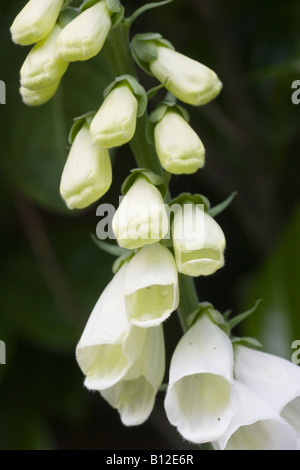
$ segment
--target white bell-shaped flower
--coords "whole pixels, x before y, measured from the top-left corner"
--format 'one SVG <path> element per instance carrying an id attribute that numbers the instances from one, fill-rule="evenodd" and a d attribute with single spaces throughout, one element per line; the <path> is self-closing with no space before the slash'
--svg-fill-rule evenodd
<path id="1" fill-rule="evenodd" d="M 114 385 L 123 378 L 139 357 L 144 346 L 146 330 L 133 326 L 127 317 L 123 294 L 124 278 L 127 266 L 125 262 L 114 276 L 112 280 L 102 293 L 91 314 L 76 349 L 76 357 L 79 365 L 86 378 L 84 383 L 87 388 L 91 390 L 101 390 L 110 387 Z"/>
<path id="2" fill-rule="evenodd" d="M 102 149 L 100 146 L 93 144 L 88 125 L 85 123 L 75 137 L 62 174 L 60 186 L 60 193 L 65 202 L 70 209 L 82 209 L 93 203 L 105 194 L 108 190 L 112 182 L 112 171 L 109 153 L 107 149 Z"/>
<path id="3" fill-rule="evenodd" d="M 300 367 L 289 361 L 280 357 L 261 351 L 249 348 L 238 343 L 234 348 L 235 355 L 234 372 L 237 379 L 246 385 L 262 398 L 296 430 L 300 442 Z"/>
<path id="4" fill-rule="evenodd" d="M 221 91 L 222 85 L 215 72 L 210 69 L 206 66 L 178 52 L 161 45 L 157 47 L 157 58 L 149 64 L 150 69 L 153 75 L 162 83 L 166 81 L 165 87 L 177 98 L 186 103 L 193 105 L 204 105 L 216 97 Z"/>
<path id="5" fill-rule="evenodd" d="M 93 119 L 90 126 L 90 130 L 94 141 L 104 148 L 110 148 L 120 146 L 131 140 L 135 132 L 137 116 L 138 102 L 130 86 L 125 83 L 113 88 L 111 92 L 106 97 L 100 108 Z"/>
<path id="6" fill-rule="evenodd" d="M 161 194 L 157 187 L 151 183 L 143 176 L 139 176 L 127 192 L 121 202 L 112 220 L 112 228 L 115 235 L 120 246 L 129 249 L 133 249 L 141 247 L 147 244 L 152 244 L 161 240 L 168 233 L 168 217 L 165 205 Z"/>
<path id="7" fill-rule="evenodd" d="M 178 307 L 179 299 L 178 277 L 176 265 L 174 258 L 170 251 L 165 247 L 159 243 L 156 244 L 144 246 L 129 262 L 125 278 L 124 287 L 125 302 L 128 317 L 132 323 L 138 326 L 147 328 L 158 325 L 168 318 L 173 311 Z"/>
<path id="8" fill-rule="evenodd" d="M 110 13 L 107 7 L 105 0 L 103 0 L 96 3 L 82 12 L 74 19 L 66 25 L 57 40 L 57 46 L 59 54 L 68 62 L 79 61 L 85 61 L 95 56 L 99 53 L 103 46 L 111 27 L 111 22 Z"/>
<path id="9" fill-rule="evenodd" d="M 170 423 L 176 426 L 181 435 L 189 441 L 196 443 L 203 443 L 216 440 L 225 432 L 236 410 L 236 397 L 232 386 L 233 382 L 233 352 L 231 342 L 228 337 L 207 315 L 203 315 L 184 335 L 179 342 L 172 357 L 170 368 L 169 383 L 165 400 L 165 410 Z"/>
<path id="10" fill-rule="evenodd" d="M 190 174 L 195 172 L 204 165 L 205 155 L 205 150 L 202 142 L 196 133 L 185 119 L 177 112 L 170 110 L 163 117 L 155 126 L 154 133 L 155 145 L 160 162 L 163 168 L 167 171 L 174 174 Z"/>
<path id="11" fill-rule="evenodd" d="M 20 93 L 22 97 L 24 104 L 31 106 L 37 106 L 42 105 L 49 101 L 55 94 L 60 84 L 60 79 L 49 86 L 36 90 L 32 90 L 24 87 L 20 87 Z"/>
<path id="12" fill-rule="evenodd" d="M 197 204 L 184 204 L 181 209 L 176 211 L 173 222 L 173 242 L 176 261 L 179 272 L 192 276 L 208 275 L 212 274 L 224 265 L 224 253 L 226 242 L 224 234 L 221 228 L 218 224 L 210 215 L 203 211 L 201 205 Z"/>
<path id="13" fill-rule="evenodd" d="M 267 402 L 263 400 L 250 389 L 240 382 L 234 381 L 234 387 L 238 395 L 238 407 L 229 425 L 222 436 L 211 444 L 217 450 L 297 450 L 297 436 L 293 428 L 272 409 Z"/>
<path id="14" fill-rule="evenodd" d="M 30 45 L 40 41 L 46 37 L 52 30 L 57 20 L 59 13 L 64 2 L 64 0 L 30 0 L 20 12 L 15 19 L 10 29 L 13 41 L 18 44 L 23 45 Z"/>
<path id="15" fill-rule="evenodd" d="M 49 87 L 58 81 L 63 76 L 67 69 L 68 63 L 57 54 L 56 44 L 56 40 L 61 31 L 61 27 L 57 24 L 55 26 L 48 36 L 47 36 L 33 47 L 27 56 L 20 70 L 20 78 L 21 86 L 29 89 L 36 90 Z"/>
<path id="16" fill-rule="evenodd" d="M 113 386 L 100 392 L 103 397 L 115 408 L 119 411 L 121 419 L 124 425 L 128 426 L 139 425 L 146 421 L 151 413 L 154 406 L 156 394 L 163 380 L 165 368 L 165 349 L 162 325 L 155 328 L 148 328 L 146 331 L 146 336 L 143 350 L 141 352 L 139 357 L 136 362 L 127 373 L 124 378 Z"/>

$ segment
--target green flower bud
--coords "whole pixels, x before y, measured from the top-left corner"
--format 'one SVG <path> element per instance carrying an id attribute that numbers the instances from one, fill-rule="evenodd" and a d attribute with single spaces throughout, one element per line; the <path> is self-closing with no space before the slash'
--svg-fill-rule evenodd
<path id="1" fill-rule="evenodd" d="M 107 7 L 106 2 L 103 0 L 86 9 L 70 22 L 64 28 L 57 40 L 57 46 L 59 54 L 68 62 L 79 61 L 85 61 L 95 56 L 99 53 L 103 46 L 111 27 L 111 14 Z"/>
<path id="2" fill-rule="evenodd" d="M 21 68 L 20 77 L 21 87 L 27 88 L 33 90 L 37 90 L 48 87 L 59 81 L 66 71 L 68 66 L 67 62 L 57 55 L 56 44 L 56 40 L 62 28 L 57 24 L 48 36 L 34 46 L 27 56 Z"/>
<path id="3" fill-rule="evenodd" d="M 74 140 L 62 174 L 60 189 L 61 195 L 70 209 L 81 209 L 86 207 L 93 203 L 105 194 L 108 190 L 112 182 L 112 172 L 110 158 L 108 150 L 104 149 L 97 145 L 93 144 L 88 125 L 85 123 L 77 134 Z"/>
<path id="4" fill-rule="evenodd" d="M 176 97 L 187 104 L 196 105 L 204 105 L 216 97 L 221 91 L 222 85 L 215 72 L 210 69 L 206 66 L 182 54 L 167 47 L 157 45 L 157 58 L 150 62 L 149 67 L 153 75 L 162 83 L 167 80 L 165 87 Z"/>
<path id="5" fill-rule="evenodd" d="M 104 148 L 110 148 L 120 146 L 131 140 L 135 132 L 138 106 L 138 102 L 130 86 L 123 82 L 122 84 L 112 89 L 112 90 L 106 97 L 103 103 L 91 123 L 90 129 L 93 140 Z"/>
<path id="6" fill-rule="evenodd" d="M 196 133 L 184 118 L 180 114 L 175 111 L 169 110 L 157 124 L 154 129 L 154 136 L 157 153 L 162 167 L 167 171 L 174 174 L 190 174 L 195 172 L 204 165 L 205 157 L 205 150 L 202 142 Z"/>
<path id="7" fill-rule="evenodd" d="M 53 97 L 57 90 L 60 83 L 60 79 L 49 86 L 38 90 L 32 90 L 25 87 L 20 86 L 20 92 L 23 101 L 25 105 L 32 106 L 37 106 L 42 105 L 49 101 Z"/>
<path id="8" fill-rule="evenodd" d="M 23 45 L 30 45 L 40 41 L 46 37 L 52 30 L 57 20 L 59 13 L 64 2 L 64 0 L 30 0 L 16 17 L 10 29 L 13 41 L 18 44 Z"/>

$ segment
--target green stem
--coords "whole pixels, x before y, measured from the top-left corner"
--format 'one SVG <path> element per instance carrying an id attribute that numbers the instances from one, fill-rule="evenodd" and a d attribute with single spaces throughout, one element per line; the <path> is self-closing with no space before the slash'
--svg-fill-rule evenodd
<path id="1" fill-rule="evenodd" d="M 104 49 L 113 73 L 116 77 L 125 74 L 129 74 L 133 76 L 138 80 L 138 78 L 130 50 L 129 31 L 130 25 L 126 22 L 122 21 L 112 29 L 106 41 Z M 135 157 L 137 165 L 142 168 L 147 168 L 158 174 L 163 174 L 163 170 L 160 164 L 154 145 L 149 144 L 146 138 L 145 131 L 145 127 L 147 119 L 147 113 L 137 120 L 135 135 L 129 144 Z M 198 306 L 198 299 L 193 278 L 179 274 L 180 302 L 178 310 L 179 320 L 184 333 L 187 329 L 187 318 Z"/>

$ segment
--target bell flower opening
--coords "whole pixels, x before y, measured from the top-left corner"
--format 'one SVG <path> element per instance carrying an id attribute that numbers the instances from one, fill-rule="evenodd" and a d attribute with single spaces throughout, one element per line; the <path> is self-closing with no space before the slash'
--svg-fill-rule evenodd
<path id="1" fill-rule="evenodd" d="M 111 20 L 110 13 L 105 0 L 103 0 L 96 3 L 79 14 L 78 16 L 65 26 L 57 40 L 58 53 L 68 62 L 79 61 L 85 61 L 95 56 L 101 51 L 111 27 Z"/>
<path id="2" fill-rule="evenodd" d="M 224 433 L 234 415 L 236 407 L 235 393 L 232 387 L 233 381 L 233 354 L 231 342 L 226 334 L 216 325 L 210 319 L 207 315 L 203 315 L 184 335 L 179 342 L 175 350 L 171 361 L 169 383 L 165 400 L 165 410 L 170 423 L 177 427 L 180 434 L 189 441 L 196 443 L 203 443 L 214 441 Z"/>
<path id="3" fill-rule="evenodd" d="M 157 188 L 144 177 L 138 177 L 123 198 L 112 220 L 112 228 L 115 235 L 120 246 L 129 249 L 136 249 L 148 244 L 152 244 L 161 240 L 168 233 L 168 216 L 161 193 Z"/>
<path id="4" fill-rule="evenodd" d="M 60 193 L 66 204 L 71 209 L 83 209 L 96 201 L 106 193 L 110 187 L 112 182 L 112 171 L 109 153 L 107 149 L 102 149 L 100 146 L 93 144 L 88 125 L 85 123 L 76 136 L 73 143 L 70 151 L 62 174 L 60 186 Z"/>
<path id="5" fill-rule="evenodd" d="M 130 323 L 127 317 L 124 300 L 123 292 L 124 278 L 127 266 L 126 262 L 115 275 L 112 280 L 104 290 L 94 308 L 89 318 L 83 333 L 76 348 L 76 358 L 79 365 L 86 378 L 84 383 L 87 388 L 91 390 L 101 390 L 113 386 L 124 377 L 133 364 L 137 361 L 144 346 L 145 336 L 145 330 L 137 328 Z"/>
<path id="6" fill-rule="evenodd" d="M 206 66 L 182 54 L 167 47 L 161 46 L 157 46 L 157 58 L 149 64 L 150 69 L 153 75 L 162 83 L 166 81 L 165 87 L 176 97 L 187 104 L 196 105 L 203 105 L 214 99 L 221 91 L 222 85 L 215 72 L 210 69 Z"/>
<path id="7" fill-rule="evenodd" d="M 155 145 L 160 162 L 163 168 L 167 171 L 174 174 L 188 174 L 195 173 L 198 169 L 203 167 L 205 159 L 205 150 L 202 142 L 196 133 L 189 124 L 179 113 L 172 111 L 168 111 L 161 120 L 155 125 L 154 133 Z"/>
<path id="8" fill-rule="evenodd" d="M 124 284 L 124 291 L 127 314 L 131 322 L 137 326 L 146 328 L 158 325 L 167 319 L 174 310 L 178 307 L 179 299 L 178 277 L 176 265 L 174 258 L 170 251 L 159 243 L 145 246 L 129 261 Z"/>
<path id="9" fill-rule="evenodd" d="M 30 0 L 19 13 L 13 22 L 10 29 L 13 41 L 16 43 L 24 46 L 33 44 L 38 42 L 45 38 L 53 29 L 64 1 L 65 0 Z"/>
<path id="10" fill-rule="evenodd" d="M 156 394 L 163 380 L 165 368 L 165 350 L 162 326 L 155 328 L 147 328 L 144 347 L 137 361 L 129 370 L 123 379 L 113 386 L 100 392 L 103 398 L 107 400 L 109 404 L 119 411 L 122 423 L 127 426 L 139 425 L 146 421 L 150 415 L 154 406 Z"/>
<path id="11" fill-rule="evenodd" d="M 27 88 L 33 90 L 38 90 L 49 87 L 61 79 L 68 67 L 68 63 L 58 56 L 56 46 L 56 40 L 61 30 L 61 28 L 57 23 L 50 34 L 32 48 L 26 58 L 20 70 L 20 79 L 21 87 Z"/>
<path id="12" fill-rule="evenodd" d="M 130 141 L 135 133 L 138 106 L 138 102 L 130 86 L 125 83 L 114 88 L 105 99 L 92 121 L 90 127 L 91 132 L 94 142 L 100 145 L 104 148 L 110 148 L 120 146 Z"/>

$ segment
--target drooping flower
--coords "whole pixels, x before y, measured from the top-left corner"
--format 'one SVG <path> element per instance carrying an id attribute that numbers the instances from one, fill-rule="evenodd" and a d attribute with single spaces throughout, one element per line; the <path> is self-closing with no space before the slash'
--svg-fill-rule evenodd
<path id="1" fill-rule="evenodd" d="M 42 105 L 49 101 L 53 97 L 57 90 L 60 83 L 60 79 L 49 86 L 37 90 L 33 90 L 20 86 L 20 92 L 21 96 L 24 103 L 29 106 L 37 106 Z"/>
<path id="2" fill-rule="evenodd" d="M 76 349 L 76 359 L 82 371 L 86 376 L 84 384 L 89 390 L 101 390 L 112 386 L 124 378 L 127 373 L 139 358 L 144 346 L 146 330 L 136 327 L 128 320 L 125 307 L 123 292 L 124 278 L 127 266 L 125 262 L 119 269 L 101 295 L 90 316 Z"/>
<path id="3" fill-rule="evenodd" d="M 93 140 L 104 148 L 110 148 L 120 146 L 131 140 L 135 132 L 137 115 L 138 103 L 136 98 L 131 88 L 128 84 L 123 82 L 118 86 L 114 87 L 110 93 L 106 97 L 100 108 L 93 119 L 90 128 Z"/>
<path id="4" fill-rule="evenodd" d="M 216 440 L 225 432 L 236 410 L 236 397 L 233 388 L 233 352 L 231 342 L 228 337 L 205 313 L 196 322 L 184 335 L 179 342 L 172 357 L 169 376 L 169 383 L 165 400 L 165 409 L 170 423 L 174 425 L 185 439 L 195 443 L 203 443 Z"/>
<path id="5" fill-rule="evenodd" d="M 224 234 L 217 222 L 198 205 L 194 204 L 184 204 L 180 210 L 176 211 L 173 222 L 172 232 L 175 257 L 179 272 L 192 276 L 208 275 L 212 274 L 224 265 L 224 253 L 226 242 Z"/>
<path id="6" fill-rule="evenodd" d="M 168 231 L 168 218 L 162 195 L 155 185 L 151 183 L 143 176 L 139 176 L 127 192 L 121 202 L 112 220 L 112 227 L 115 235 L 120 246 L 129 249 L 139 248 L 147 244 L 153 244 L 162 239 Z"/>
<path id="7" fill-rule="evenodd" d="M 60 26 L 56 24 L 48 36 L 47 36 L 33 47 L 27 56 L 20 70 L 20 77 L 21 87 L 33 90 L 37 90 L 50 87 L 59 81 L 66 71 L 69 64 L 57 54 L 56 44 L 56 40 L 61 30 Z"/>
<path id="8" fill-rule="evenodd" d="M 263 400 L 249 388 L 240 382 L 234 381 L 234 387 L 238 395 L 237 401 L 238 405 L 237 409 L 229 425 L 222 436 L 212 443 L 216 450 L 297 450 L 297 436 L 293 428 L 270 407 L 267 401 Z"/>
<path id="9" fill-rule="evenodd" d="M 129 426 L 138 425 L 147 420 L 152 411 L 155 401 L 156 394 L 163 380 L 165 368 L 165 349 L 162 325 L 155 328 L 148 328 L 146 331 L 146 336 L 143 349 L 140 354 L 136 362 L 127 373 L 124 378 L 113 386 L 100 392 L 103 397 L 115 408 L 119 411 L 121 419 L 124 425 Z"/>
<path id="10" fill-rule="evenodd" d="M 222 85 L 215 72 L 203 64 L 180 53 L 170 48 L 159 45 L 157 47 L 157 57 L 149 65 L 151 72 L 159 81 L 163 83 L 167 80 L 165 87 L 176 97 L 187 104 L 196 105 L 203 105 L 214 99 L 221 91 Z"/>
<path id="11" fill-rule="evenodd" d="M 60 186 L 60 192 L 62 197 L 70 209 L 82 209 L 90 205 L 104 195 L 108 190 L 112 182 L 112 172 L 110 158 L 108 150 L 104 149 L 97 145 L 93 144 L 88 125 L 86 122 L 78 132 L 74 140 L 70 151 L 62 174 Z"/>
<path id="12" fill-rule="evenodd" d="M 111 27 L 111 21 L 110 12 L 106 5 L 106 1 L 102 0 L 81 12 L 78 16 L 66 25 L 57 39 L 57 46 L 59 54 L 68 62 L 79 61 L 85 61 L 97 55 L 101 51 Z"/>
<path id="13" fill-rule="evenodd" d="M 46 37 L 53 29 L 64 1 L 65 0 L 29 0 L 17 16 L 12 24 L 10 29 L 13 41 L 18 44 L 23 45 L 30 45 L 40 41 Z"/>
<path id="14" fill-rule="evenodd" d="M 170 173 L 179 174 L 190 174 L 195 172 L 204 165 L 205 155 L 205 150 L 202 142 L 196 133 L 185 119 L 176 111 L 169 110 L 155 126 L 154 133 L 155 145 L 160 162 L 163 168 Z"/>
<path id="15" fill-rule="evenodd" d="M 140 250 L 129 262 L 125 278 L 124 287 L 125 302 L 128 317 L 132 323 L 140 327 L 149 327 L 156 326 L 165 321 L 178 306 L 179 298 L 178 278 L 176 264 L 172 254 L 168 249 L 159 243 L 143 246 Z"/>
<path id="16" fill-rule="evenodd" d="M 263 399 L 295 429 L 298 435 L 300 445 L 300 367 L 287 360 L 271 354 L 249 348 L 238 343 L 234 347 L 235 356 L 234 371 L 236 378 L 250 388 Z"/>

